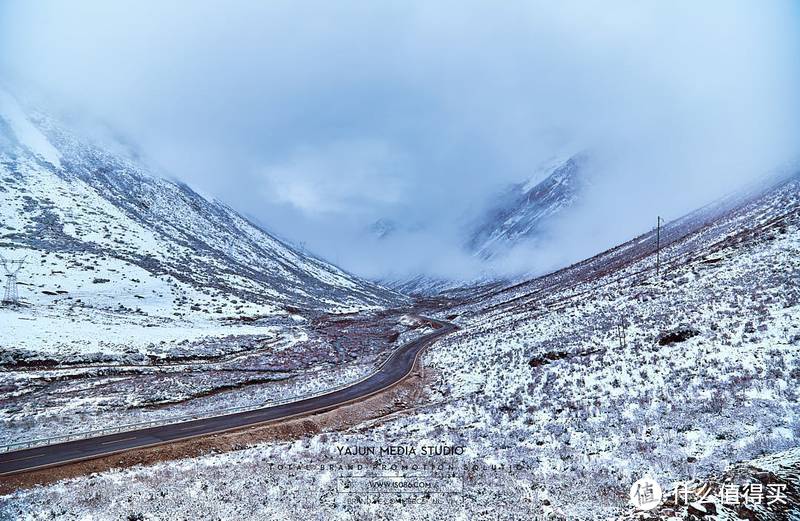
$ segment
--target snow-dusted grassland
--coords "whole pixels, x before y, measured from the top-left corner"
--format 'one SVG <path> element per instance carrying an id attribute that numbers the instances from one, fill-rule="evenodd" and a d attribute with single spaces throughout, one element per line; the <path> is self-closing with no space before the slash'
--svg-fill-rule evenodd
<path id="1" fill-rule="evenodd" d="M 652 233 L 568 269 L 500 291 L 493 290 L 442 312 L 463 328 L 434 345 L 424 360 L 430 382 L 426 401 L 405 415 L 365 428 L 311 437 L 291 443 L 259 445 L 239 452 L 99 474 L 7 496 L 5 513 L 36 519 L 51 516 L 156 519 L 166 516 L 219 518 L 420 519 L 496 519 L 497 512 L 518 520 L 540 515 L 558 518 L 606 518 L 625 515 L 628 487 L 647 472 L 668 488 L 670 483 L 722 473 L 727 466 L 789 449 L 774 461 L 796 461 L 800 424 L 797 388 L 800 341 L 800 189 L 796 178 L 764 194 L 725 201 L 669 225 L 665 230 L 660 277 L 655 276 Z M 465 445 L 464 456 L 383 458 L 382 463 L 439 463 L 478 466 L 464 475 L 463 496 L 432 496 L 416 504 L 344 504 L 345 496 L 336 493 L 335 480 L 348 469 L 319 468 L 319 463 L 374 463 L 371 456 L 336 457 L 336 445 L 419 445 L 428 444 Z M 308 462 L 313 469 L 290 472 L 278 466 Z M 397 468 L 367 469 L 367 474 L 392 475 Z"/>
<path id="2" fill-rule="evenodd" d="M 463 330 L 442 341 L 425 361 L 441 373 L 440 396 L 446 405 L 419 422 L 450 431 L 464 432 L 469 444 L 502 454 L 517 453 L 538 462 L 534 482 L 542 483 L 566 512 L 601 512 L 604 506 L 621 506 L 627 498 L 627 487 L 647 471 L 664 484 L 718 471 L 730 463 L 797 446 L 800 439 L 800 405 L 797 400 L 797 381 L 800 376 L 800 239 L 797 180 L 736 212 L 722 214 L 720 220 L 662 250 L 662 259 L 667 259 L 659 278 L 654 275 L 652 254 L 618 270 L 606 271 L 614 253 L 542 279 L 461 308 Z M 640 245 L 635 242 L 621 249 L 633 257 Z M 572 495 L 574 482 L 585 484 L 579 498 Z"/>

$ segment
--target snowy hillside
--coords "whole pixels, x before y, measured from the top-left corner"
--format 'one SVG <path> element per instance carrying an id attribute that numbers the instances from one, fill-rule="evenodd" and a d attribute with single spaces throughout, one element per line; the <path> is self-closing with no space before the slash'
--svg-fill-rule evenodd
<path id="1" fill-rule="evenodd" d="M 739 195 L 701 209 L 663 228 L 659 271 L 656 275 L 655 233 L 648 233 L 576 265 L 518 285 L 473 296 L 469 301 L 447 310 L 463 328 L 430 353 L 425 361 L 441 373 L 440 399 L 444 406 L 418 419 L 420 425 L 438 425 L 446 432 L 468 432 L 465 443 L 492 452 L 491 446 L 515 447 L 499 453 L 538 461 L 532 482 L 544 484 L 549 500 L 570 518 L 618 512 L 625 508 L 628 486 L 647 472 L 664 485 L 722 471 L 731 463 L 798 446 L 800 415 L 796 393 L 800 311 L 800 178 L 794 176 L 762 191 Z M 586 483 L 579 501 L 573 494 L 573 482 Z M 532 513 L 547 507 L 534 503 Z"/>
<path id="2" fill-rule="evenodd" d="M 502 253 L 522 240 L 534 238 L 541 233 L 548 221 L 573 205 L 577 199 L 582 186 L 586 181 L 584 173 L 586 158 L 581 155 L 573 155 L 563 159 L 558 159 L 550 162 L 539 170 L 528 182 L 512 185 L 486 213 L 478 219 L 474 225 L 467 243 L 468 249 L 483 259 L 490 259 Z"/>
<path id="3" fill-rule="evenodd" d="M 790 507 L 755 503 L 735 511 L 756 514 L 748 519 L 786 519 L 796 504 L 800 411 L 797 390 L 800 331 L 800 180 L 797 176 L 757 191 L 729 198 L 665 225 L 657 275 L 654 234 L 649 233 L 566 269 L 513 286 L 458 293 L 458 301 L 431 300 L 427 311 L 460 324 L 461 330 L 435 343 L 425 356 L 426 397 L 401 414 L 363 428 L 306 436 L 293 442 L 259 444 L 241 451 L 112 472 L 17 492 L 7 498 L 6 513 L 33 512 L 44 518 L 65 507 L 53 499 L 69 497 L 66 507 L 87 517 L 111 509 L 116 516 L 137 515 L 158 517 L 167 511 L 189 517 L 202 516 L 303 519 L 311 515 L 367 520 L 377 512 L 375 504 L 349 502 L 336 489 L 338 478 L 352 473 L 346 465 L 362 465 L 376 476 L 397 475 L 396 463 L 402 475 L 417 475 L 412 466 L 442 465 L 461 480 L 459 495 L 433 494 L 401 505 L 406 519 L 495 519 L 498 510 L 515 519 L 629 519 L 628 491 L 635 481 L 648 473 L 668 492 L 676 482 L 692 482 L 699 491 L 707 481 L 713 490 L 706 505 L 666 504 L 650 518 L 699 518 L 712 510 L 728 513 L 717 494 L 720 482 L 746 487 L 753 483 L 787 484 Z M 334 446 L 415 445 L 427 443 L 466 447 L 463 457 L 382 457 L 379 465 L 372 456 L 335 457 Z M 151 489 L 167 481 L 172 484 L 154 503 Z M 299 465 L 297 472 L 278 471 L 281 465 Z M 92 492 L 98 500 L 90 504 L 79 499 Z"/>
<path id="4" fill-rule="evenodd" d="M 34 306 L 59 302 L 109 309 L 139 309 L 159 316 L 273 314 L 288 306 L 306 309 L 338 311 L 380 307 L 403 300 L 399 295 L 348 274 L 331 265 L 300 252 L 273 237 L 222 203 L 205 199 L 184 185 L 158 178 L 141 165 L 79 139 L 46 115 L 36 112 L 26 113 L 9 94 L 1 93 L 0 102 L 0 253 L 11 258 L 28 258 L 20 277 L 22 299 Z"/>

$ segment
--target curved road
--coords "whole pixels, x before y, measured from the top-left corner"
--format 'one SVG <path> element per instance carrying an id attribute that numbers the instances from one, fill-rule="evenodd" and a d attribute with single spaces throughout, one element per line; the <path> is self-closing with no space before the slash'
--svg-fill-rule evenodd
<path id="1" fill-rule="evenodd" d="M 289 403 L 231 414 L 125 432 L 4 453 L 0 454 L 0 476 L 8 475 L 100 457 L 133 449 L 153 446 L 190 438 L 229 431 L 268 422 L 314 413 L 324 412 L 368 397 L 393 386 L 410 374 L 421 352 L 437 339 L 457 329 L 455 325 L 441 321 L 427 319 L 438 327 L 431 333 L 398 348 L 371 376 L 348 387 L 325 394 Z"/>

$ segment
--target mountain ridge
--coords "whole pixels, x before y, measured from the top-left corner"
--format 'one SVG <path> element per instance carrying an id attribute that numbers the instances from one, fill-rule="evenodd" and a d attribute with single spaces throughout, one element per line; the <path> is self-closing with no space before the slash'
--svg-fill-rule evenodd
<path id="1" fill-rule="evenodd" d="M 40 111 L 24 111 L 9 94 L 3 92 L 0 107 L 0 174 L 3 178 L 3 229 L 0 236 L 0 247 L 33 250 L 39 252 L 79 252 L 110 256 L 148 271 L 154 276 L 168 276 L 197 289 L 213 288 L 221 295 L 227 294 L 250 303 L 274 309 L 289 306 L 329 311 L 382 307 L 403 302 L 405 298 L 395 292 L 358 278 L 329 263 L 293 248 L 223 202 L 203 198 L 185 183 L 161 178 L 140 164 L 86 142 Z"/>

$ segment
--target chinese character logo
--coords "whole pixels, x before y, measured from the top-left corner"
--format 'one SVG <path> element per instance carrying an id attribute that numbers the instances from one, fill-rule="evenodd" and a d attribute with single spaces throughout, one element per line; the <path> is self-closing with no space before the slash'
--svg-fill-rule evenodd
<path id="1" fill-rule="evenodd" d="M 644 477 L 634 483 L 630 490 L 630 500 L 636 509 L 645 511 L 653 509 L 660 504 L 662 497 L 662 490 L 656 481 L 648 477 Z"/>

